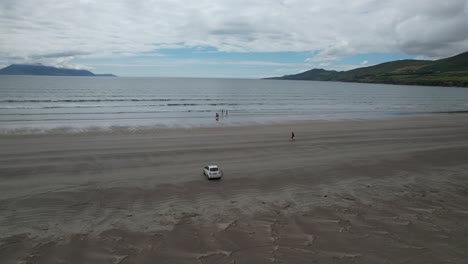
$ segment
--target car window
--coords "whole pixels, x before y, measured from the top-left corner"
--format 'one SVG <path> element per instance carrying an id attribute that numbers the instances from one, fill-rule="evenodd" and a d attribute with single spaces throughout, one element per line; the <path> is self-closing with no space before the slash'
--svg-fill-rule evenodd
<path id="1" fill-rule="evenodd" d="M 210 168 L 210 171 L 218 171 L 218 168 Z"/>

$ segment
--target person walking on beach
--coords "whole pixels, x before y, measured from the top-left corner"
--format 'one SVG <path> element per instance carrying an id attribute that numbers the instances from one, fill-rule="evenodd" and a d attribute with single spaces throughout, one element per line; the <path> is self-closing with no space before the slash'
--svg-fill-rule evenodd
<path id="1" fill-rule="evenodd" d="M 293 141 L 295 137 L 295 136 L 294 132 L 291 132 L 291 140 Z"/>

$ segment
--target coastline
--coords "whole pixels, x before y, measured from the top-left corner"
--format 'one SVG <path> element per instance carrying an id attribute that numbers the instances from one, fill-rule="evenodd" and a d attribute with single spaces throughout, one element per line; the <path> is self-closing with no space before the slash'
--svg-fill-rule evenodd
<path id="1" fill-rule="evenodd" d="M 118 134 L 134 134 L 157 133 L 157 131 L 164 131 L 169 130 L 173 131 L 199 129 L 230 128 L 252 128 L 264 126 L 284 126 L 307 125 L 339 122 L 366 121 L 375 121 L 410 118 L 415 118 L 431 116 L 440 116 L 463 115 L 468 113 L 468 111 L 461 110 L 459 111 L 448 111 L 434 112 L 378 114 L 365 116 L 361 115 L 357 115 L 354 117 L 332 117 L 314 118 L 306 117 L 275 120 L 271 118 L 265 120 L 249 121 L 234 121 L 225 117 L 221 117 L 219 121 L 206 116 L 203 122 L 193 122 L 189 123 L 179 122 L 172 122 L 170 125 L 166 123 L 158 123 L 150 124 L 148 120 L 139 125 L 119 125 L 115 124 L 111 125 L 81 125 L 77 126 L 63 125 L 52 125 L 48 126 L 40 125 L 34 126 L 26 123 L 22 126 L 14 125 L 0 127 L 0 137 L 30 136 L 49 135 L 63 135 L 67 134 L 74 135 L 95 135 Z"/>
<path id="2" fill-rule="evenodd" d="M 375 119 L 288 122 L 280 124 L 127 130 L 27 135 L 0 135 L 0 209 L 0 263 L 22 262 L 49 263 L 58 259 L 71 263 L 87 261 L 93 263 L 142 263 L 146 261 L 184 263 L 203 262 L 270 263 L 274 261 L 293 263 L 316 261 L 320 263 L 374 263 L 411 261 L 415 263 L 452 261 L 462 262 L 468 259 L 465 249 L 468 244 L 466 236 L 468 216 L 468 164 L 468 126 L 466 113 L 451 114 L 433 114 Z M 201 174 L 202 166 L 213 162 L 221 166 L 225 175 L 221 181 L 207 181 Z M 296 141 L 289 141 L 291 131 L 296 133 Z"/>

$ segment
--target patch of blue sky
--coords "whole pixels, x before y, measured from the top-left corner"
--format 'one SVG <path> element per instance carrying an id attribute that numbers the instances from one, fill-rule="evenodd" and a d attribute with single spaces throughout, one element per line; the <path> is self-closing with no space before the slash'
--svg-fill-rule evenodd
<path id="1" fill-rule="evenodd" d="M 294 68 L 298 65 L 303 64 L 306 58 L 311 56 L 311 52 L 231 52 L 219 51 L 212 47 L 186 47 L 182 48 L 173 48 L 155 49 L 154 51 L 135 54 L 101 58 L 83 58 L 74 60 L 74 63 L 91 66 L 96 73 L 112 72 L 120 76 L 147 76 L 170 77 L 211 77 L 256 78 L 277 75 L 279 68 Z"/>
<path id="2" fill-rule="evenodd" d="M 300 52 L 230 52 L 220 51 L 215 48 L 207 46 L 169 48 L 155 49 L 154 51 L 113 57 L 97 58 L 83 58 L 74 60 L 75 63 L 91 66 L 96 73 L 113 73 L 120 76 L 188 77 L 241 78 L 256 78 L 276 76 L 301 72 L 313 67 L 305 62 L 306 59 L 314 56 L 318 53 L 308 51 Z M 404 59 L 413 59 L 413 57 L 400 53 L 367 53 L 346 57 L 333 62 L 330 66 L 330 70 L 339 69 L 339 65 L 356 65 L 352 68 L 368 65 L 373 65 L 385 62 Z"/>
<path id="3" fill-rule="evenodd" d="M 79 59 L 74 62 L 91 66 L 94 73 L 112 73 L 124 77 L 173 77 L 228 78 L 258 78 L 275 76 L 275 73 L 278 66 L 274 65 L 251 62 L 231 62 L 215 60 L 201 59 L 172 59 L 165 57 L 150 58 L 146 57 L 128 57 L 124 58 L 95 58 Z"/>

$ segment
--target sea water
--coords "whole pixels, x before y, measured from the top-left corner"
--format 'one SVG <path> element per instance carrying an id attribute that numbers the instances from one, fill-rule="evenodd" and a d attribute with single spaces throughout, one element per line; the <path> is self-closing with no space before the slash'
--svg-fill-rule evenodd
<path id="1" fill-rule="evenodd" d="M 464 88 L 410 86 L 333 82 L 264 80 L 173 78 L 75 77 L 16 76 L 0 76 L 0 133 L 41 132 L 60 129 L 67 131 L 83 131 L 91 129 L 158 127 L 183 127 L 269 123 L 275 123 L 300 120 L 337 119 L 357 119 L 412 114 L 468 111 L 468 89 Z M 217 112 L 220 118 L 215 118 Z"/>

